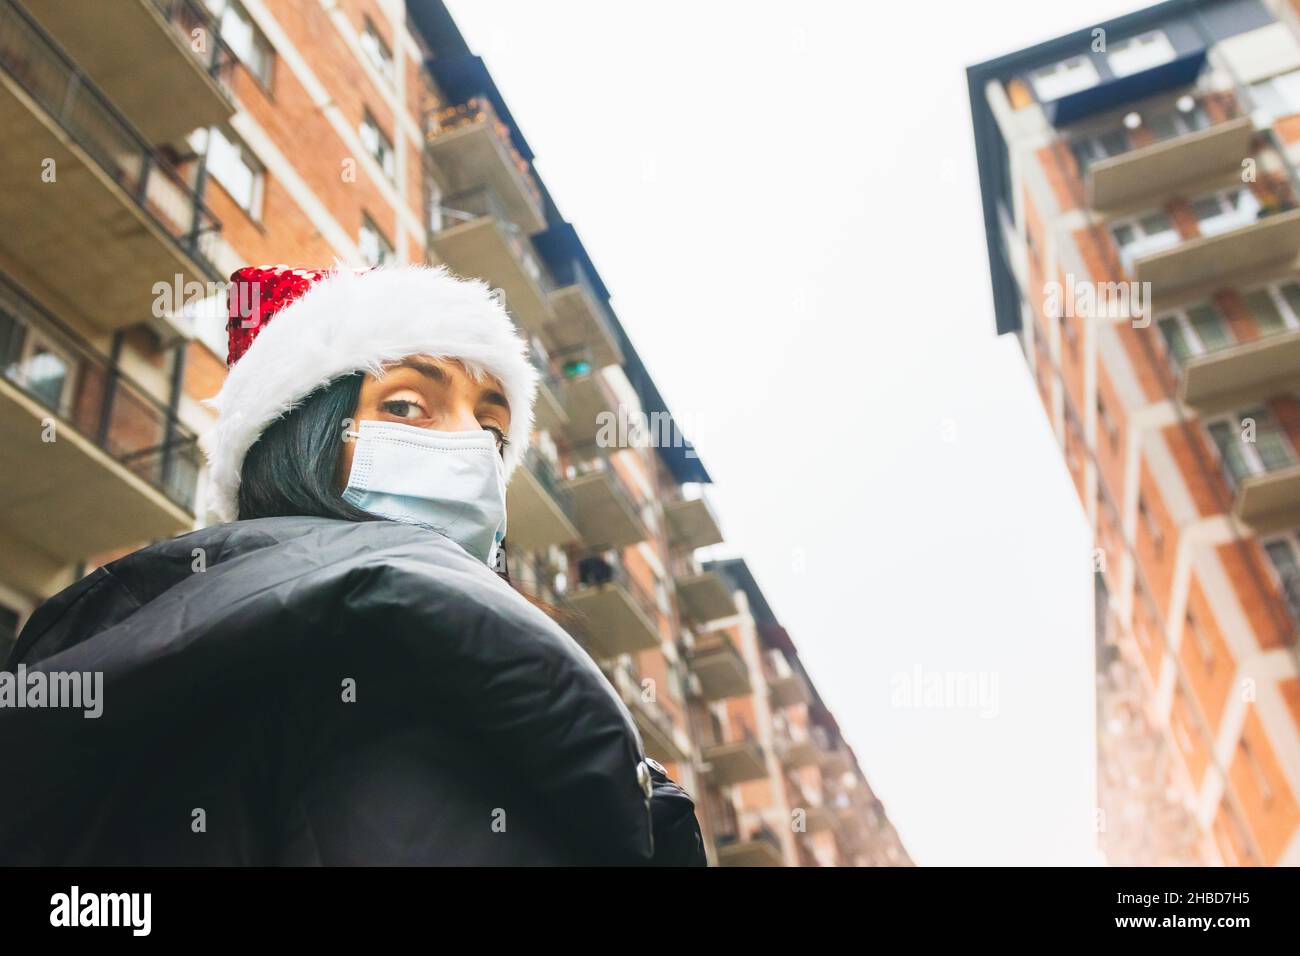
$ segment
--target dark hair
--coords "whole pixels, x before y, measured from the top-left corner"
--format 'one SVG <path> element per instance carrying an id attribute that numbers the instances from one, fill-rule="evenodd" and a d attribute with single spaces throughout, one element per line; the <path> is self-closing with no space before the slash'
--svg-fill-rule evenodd
<path id="1" fill-rule="evenodd" d="M 364 376 L 359 372 L 338 379 L 310 394 L 303 402 L 270 425 L 249 450 L 243 462 L 238 497 L 238 515 L 241 520 L 266 517 L 311 516 L 353 521 L 377 521 L 376 517 L 343 500 L 338 491 L 336 477 L 343 446 L 345 426 L 355 411 Z"/>

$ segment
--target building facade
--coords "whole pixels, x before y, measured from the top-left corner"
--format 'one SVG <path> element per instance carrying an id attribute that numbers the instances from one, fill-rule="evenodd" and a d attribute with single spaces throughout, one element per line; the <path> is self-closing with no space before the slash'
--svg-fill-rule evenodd
<path id="1" fill-rule="evenodd" d="M 1300 276 L 1296 162 L 1300 155 L 1300 20 L 1295 4 L 1271 0 L 1174 0 L 970 68 L 968 74 L 998 332 L 1017 335 L 1095 536 L 1098 791 L 1096 820 L 1099 845 L 1113 864 L 1300 864 Z"/>
<path id="2" fill-rule="evenodd" d="M 723 541 L 704 488 L 711 482 L 618 321 L 606 289 L 573 225 L 565 220 L 533 166 L 533 154 L 482 60 L 470 51 L 442 3 L 431 0 L 116 0 L 111 4 L 68 4 L 58 0 L 0 0 L 0 215 L 7 226 L 0 235 L 0 428 L 6 506 L 0 519 L 0 645 L 5 651 L 34 605 L 92 568 L 156 539 L 191 530 L 204 519 L 202 462 L 195 440 L 214 420 L 203 400 L 217 393 L 225 373 L 225 278 L 245 264 L 440 263 L 499 289 L 542 374 L 534 442 L 508 490 L 510 575 L 556 607 L 626 701 L 648 749 L 699 801 L 711 859 L 723 863 L 903 863 L 907 857 L 851 754 L 798 666 L 806 701 L 778 707 L 767 679 L 772 649 L 749 608 L 757 592 L 751 577 L 700 562 L 695 552 Z M 779 755 L 791 706 L 814 738 L 797 784 Z M 779 854 L 745 855 L 759 819 L 778 836 Z"/>

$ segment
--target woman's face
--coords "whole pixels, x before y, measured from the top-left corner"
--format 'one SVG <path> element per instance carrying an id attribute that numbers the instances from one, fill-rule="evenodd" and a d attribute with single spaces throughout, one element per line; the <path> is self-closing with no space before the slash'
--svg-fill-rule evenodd
<path id="1" fill-rule="evenodd" d="M 392 422 L 439 431 L 490 431 L 501 451 L 511 423 L 511 412 L 501 382 L 489 375 L 477 383 L 458 361 L 424 356 L 415 356 L 387 366 L 382 377 L 365 376 L 349 430 L 355 430 L 359 422 L 366 420 Z M 354 455 L 354 443 L 345 440 L 336 479 L 340 489 L 346 486 Z"/>

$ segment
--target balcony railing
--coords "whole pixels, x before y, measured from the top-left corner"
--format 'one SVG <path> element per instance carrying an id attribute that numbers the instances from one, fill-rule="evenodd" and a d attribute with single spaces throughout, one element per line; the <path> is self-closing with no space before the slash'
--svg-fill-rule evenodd
<path id="1" fill-rule="evenodd" d="M 128 194 L 177 245 L 215 280 L 221 279 L 203 253 L 221 226 L 194 191 L 170 165 L 160 157 L 90 79 L 62 51 L 52 38 L 13 0 L 0 0 L 0 66 L 91 159 Z"/>
<path id="2" fill-rule="evenodd" d="M 192 514 L 200 460 L 195 434 L 179 423 L 169 409 L 126 375 L 116 363 L 95 351 L 91 346 L 40 307 L 7 279 L 0 278 L 0 368 L 5 378 L 137 476 L 161 491 L 170 500 Z"/>
<path id="3" fill-rule="evenodd" d="M 530 446 L 525 452 L 523 463 L 568 520 L 572 521 L 574 516 L 572 494 L 561 485 L 561 480 L 552 463 L 534 446 Z"/>
<path id="4" fill-rule="evenodd" d="M 614 496 L 619 499 L 643 525 L 642 512 L 646 503 L 642 497 L 611 462 L 606 450 L 597 448 L 597 453 L 585 458 L 574 457 L 571 461 L 568 470 L 570 479 L 585 474 L 601 473 L 609 477 L 609 486 Z M 589 453 L 591 449 L 583 449 Z"/>
<path id="5" fill-rule="evenodd" d="M 541 191 L 532 174 L 529 164 L 513 145 L 507 125 L 501 121 L 489 100 L 481 96 L 468 99 L 465 103 L 449 106 L 430 113 L 427 120 L 426 139 L 432 143 L 440 137 L 474 124 L 484 124 L 493 133 L 517 170 L 526 188 L 539 205 L 542 201 Z"/>
<path id="6" fill-rule="evenodd" d="M 617 551 L 610 550 L 583 557 L 577 561 L 579 587 L 598 587 L 608 584 L 614 584 L 622 587 L 651 622 L 656 621 L 661 613 L 657 602 L 627 569 Z"/>
<path id="7" fill-rule="evenodd" d="M 185 45 L 204 66 L 209 74 L 227 93 L 232 89 L 231 81 L 237 58 L 232 50 L 220 36 L 220 24 L 199 0 L 153 0 L 154 4 L 183 37 Z M 201 30 L 209 49 L 195 49 L 194 39 L 197 31 Z"/>
<path id="8" fill-rule="evenodd" d="M 1186 93 L 1175 101 L 1126 113 L 1125 120 L 1111 126 L 1073 135 L 1068 142 L 1082 172 L 1087 172 L 1091 167 L 1159 144 L 1171 142 L 1244 117 L 1233 94 L 1215 91 L 1198 94 Z"/>

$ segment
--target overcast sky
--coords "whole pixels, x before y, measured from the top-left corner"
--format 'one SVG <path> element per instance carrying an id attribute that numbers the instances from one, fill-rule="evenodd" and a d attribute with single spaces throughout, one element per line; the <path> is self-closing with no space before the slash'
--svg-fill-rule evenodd
<path id="1" fill-rule="evenodd" d="M 935 7 L 812 0 L 797 4 L 743 0 L 666 0 L 645 6 L 594 0 L 448 0 L 470 47 L 485 58 L 563 215 L 575 224 L 613 297 L 618 316 L 714 478 L 712 494 L 731 548 L 746 558 L 916 861 L 922 865 L 1095 863 L 1091 541 L 1074 490 L 1015 339 L 995 336 L 964 74 L 965 66 L 1139 8 L 1135 3 L 1016 0 Z M 961 676 L 976 693 L 933 708 L 911 691 Z"/>

